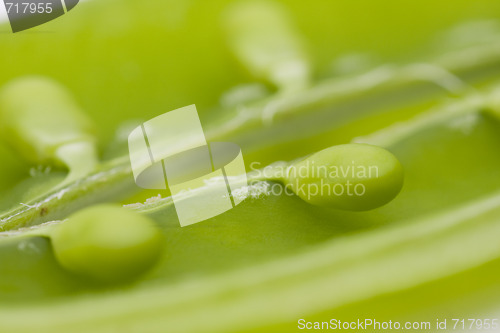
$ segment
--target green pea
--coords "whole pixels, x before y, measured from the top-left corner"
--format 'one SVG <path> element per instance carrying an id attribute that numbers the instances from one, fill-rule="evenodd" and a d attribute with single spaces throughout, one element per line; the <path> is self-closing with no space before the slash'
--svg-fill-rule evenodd
<path id="1" fill-rule="evenodd" d="M 240 1 L 232 4 L 225 13 L 223 22 L 225 30 L 228 36 L 228 42 L 231 49 L 238 59 L 252 75 L 257 78 L 266 80 L 275 85 L 283 91 L 294 91 L 306 87 L 310 80 L 310 66 L 308 56 L 302 41 L 286 9 L 276 3 L 265 1 Z"/>
<path id="2" fill-rule="evenodd" d="M 304 200 L 315 205 L 346 210 L 359 211 L 371 210 L 392 201 L 401 190 L 403 183 L 403 169 L 396 157 L 385 149 L 375 146 L 363 144 L 348 144 L 344 145 L 334 146 L 311 155 L 293 164 L 287 168 L 287 175 L 283 182 Z"/>
<path id="3" fill-rule="evenodd" d="M 29 76 L 16 79 L 6 84 L 0 91 L 0 134 L 5 142 L 11 146 L 29 162 L 40 164 L 51 164 L 63 166 L 67 166 L 74 175 L 73 179 L 93 170 L 97 162 L 95 144 L 94 127 L 91 121 L 76 104 L 71 95 L 62 85 L 51 79 L 44 77 Z"/>
<path id="4" fill-rule="evenodd" d="M 115 205 L 99 205 L 82 210 L 69 217 L 69 219 L 54 229 L 51 234 L 52 243 L 55 256 L 62 266 L 73 273 L 99 281 L 109 282 L 130 280 L 145 272 L 155 264 L 160 256 L 163 245 L 163 238 L 160 231 L 149 218 Z"/>

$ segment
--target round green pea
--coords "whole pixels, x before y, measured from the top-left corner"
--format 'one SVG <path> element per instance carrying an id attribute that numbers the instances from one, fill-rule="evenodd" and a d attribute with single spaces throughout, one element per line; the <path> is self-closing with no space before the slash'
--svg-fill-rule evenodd
<path id="1" fill-rule="evenodd" d="M 11 146 L 27 160 L 34 163 L 49 163 L 63 164 L 56 153 L 57 149 L 64 145 L 79 142 L 86 142 L 93 144 L 95 140 L 94 127 L 92 122 L 76 103 L 72 95 L 65 87 L 55 80 L 41 76 L 27 76 L 15 79 L 9 82 L 0 89 L 0 136 Z"/>
<path id="2" fill-rule="evenodd" d="M 84 209 L 69 217 L 69 219 L 60 225 L 52 232 L 51 237 L 54 253 L 57 259 L 62 266 L 73 273 L 96 280 L 112 282 L 122 280 L 129 280 L 145 272 L 156 263 L 161 253 L 163 245 L 163 238 L 159 229 L 146 217 L 118 206 L 110 205 L 100 205 Z"/>
<path id="3" fill-rule="evenodd" d="M 394 199 L 401 190 L 404 178 L 402 165 L 392 153 L 380 147 L 364 144 L 345 144 L 331 147 L 309 156 L 289 166 L 286 183 L 297 195 L 307 202 L 315 205 L 353 211 L 362 211 L 374 209 L 384 205 Z"/>

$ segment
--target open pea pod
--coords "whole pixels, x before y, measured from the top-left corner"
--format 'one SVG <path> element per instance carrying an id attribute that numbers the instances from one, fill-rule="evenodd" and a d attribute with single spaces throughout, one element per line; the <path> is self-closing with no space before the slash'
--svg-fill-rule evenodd
<path id="1" fill-rule="evenodd" d="M 438 108 L 443 96 L 468 92 L 474 96 L 474 89 L 467 85 L 467 81 L 459 80 L 462 75 L 464 80 L 471 76 L 471 83 L 484 84 L 498 71 L 498 47 L 492 45 L 478 49 L 474 57 L 455 55 L 460 61 L 448 62 L 450 72 L 434 65 L 411 65 L 400 68 L 381 68 L 368 74 L 319 84 L 292 95 L 271 97 L 262 101 L 253 102 L 243 107 L 243 112 L 228 109 L 221 117 L 208 124 L 206 134 L 209 141 L 229 141 L 237 143 L 242 147 L 247 165 L 261 167 L 280 159 L 293 159 L 337 144 L 346 143 L 358 136 L 412 117 L 434 106 Z M 48 192 L 40 199 L 28 201 L 0 217 L 0 228 L 9 229 L 61 218 L 80 207 L 100 201 L 102 197 L 118 200 L 124 197 L 120 194 L 133 192 L 133 184 L 127 176 L 130 172 L 129 159 L 125 156 L 108 162 L 98 169 L 93 175 L 76 180 L 74 184 L 68 181 L 66 186 L 57 191 Z M 271 124 L 265 121 L 268 112 L 276 117 Z M 444 60 L 432 60 L 438 64 Z M 66 197 L 70 203 L 66 204 Z"/>
<path id="2" fill-rule="evenodd" d="M 419 288 L 428 282 L 433 284 L 434 315 L 447 316 L 454 314 L 446 306 L 465 278 L 480 278 L 496 273 L 500 250 L 496 237 L 499 227 L 500 191 L 499 166 L 500 122 L 484 96 L 470 95 L 403 123 L 391 126 L 357 141 L 384 146 L 399 159 L 405 169 L 405 184 L 399 196 L 389 204 L 368 212 L 349 212 L 316 207 L 295 196 L 273 194 L 269 189 L 276 183 L 262 182 L 250 186 L 251 197 L 226 214 L 187 228 L 179 228 L 171 199 L 167 198 L 149 202 L 134 209 L 153 218 L 162 227 L 167 241 L 165 251 L 156 268 L 134 284 L 108 289 L 104 293 L 62 270 L 54 259 L 49 241 L 46 237 L 13 238 L 1 245 L 5 262 L 2 279 L 11 281 L 11 292 L 4 291 L 0 327 L 9 331 L 29 332 L 34 327 L 43 332 L 74 330 L 83 332 L 116 329 L 134 329 L 153 330 L 158 327 L 175 332 L 229 332 L 253 329 L 272 332 L 296 327 L 298 318 L 321 318 L 326 313 L 338 312 L 346 318 L 356 317 L 357 311 L 350 305 L 354 303 L 384 317 L 388 314 L 374 305 L 373 296 L 395 308 L 397 300 L 409 296 L 418 299 Z M 466 288 L 465 295 L 476 302 L 463 306 L 462 310 L 479 303 L 485 306 L 494 303 L 487 295 L 498 288 L 493 281 Z M 30 293 L 21 291 L 22 282 L 14 280 L 24 269 L 16 264 L 21 259 L 37 276 L 28 277 L 31 288 Z M 415 312 L 425 312 L 428 302 L 415 302 Z M 399 319 L 407 314 L 395 311 Z"/>
<path id="3" fill-rule="evenodd" d="M 324 199 L 286 193 L 283 188 L 290 178 L 255 179 L 247 188 L 249 198 L 227 213 L 190 227 L 180 228 L 171 198 L 156 198 L 126 208 L 154 220 L 162 231 L 165 243 L 155 267 L 131 283 L 107 285 L 91 281 L 80 273 L 109 278 L 107 267 L 102 264 L 79 266 L 82 253 L 99 255 L 98 251 L 76 252 L 76 256 L 61 256 L 60 241 L 66 233 L 54 231 L 67 226 L 72 245 L 89 236 L 84 232 L 72 232 L 73 212 L 95 202 L 117 197 L 126 189 L 133 187 L 127 158 L 108 161 L 91 173 L 33 200 L 1 217 L 1 228 L 7 230 L 0 241 L 0 332 L 66 332 L 155 331 L 159 329 L 174 332 L 289 331 L 297 327 L 298 318 L 323 321 L 327 314 L 336 313 L 345 318 L 356 318 L 364 308 L 379 320 L 394 315 L 399 319 L 409 315 L 396 303 L 407 297 L 414 300 L 412 313 L 446 316 L 454 313 L 448 306 L 460 288 L 463 303 L 455 308 L 460 310 L 498 305 L 493 294 L 499 287 L 489 276 L 497 274 L 500 249 L 496 237 L 499 228 L 500 184 L 498 177 L 500 137 L 498 111 L 490 100 L 498 96 L 495 90 L 478 93 L 466 84 L 472 82 L 483 88 L 498 68 L 498 50 L 493 45 L 469 57 L 458 57 L 458 62 L 446 61 L 447 70 L 435 65 L 415 65 L 399 68 L 381 68 L 366 75 L 312 86 L 289 96 L 277 96 L 245 106 L 249 112 L 225 112 L 227 118 L 216 119 L 206 132 L 209 139 L 222 139 L 239 143 L 248 154 L 248 162 L 268 163 L 284 159 L 293 159 L 337 144 L 352 141 L 383 147 L 400 161 L 405 171 L 405 181 L 401 192 L 392 202 L 383 197 L 356 206 L 376 209 L 361 212 L 346 211 L 354 204 L 341 202 L 325 208 Z M 97 233 L 98 243 L 123 233 L 116 221 L 111 221 L 112 231 Z M 399 186 L 376 183 L 383 194 Z M 464 288 L 464 279 L 475 279 L 480 283 Z M 91 219 L 98 226 L 107 213 Z M 421 299 L 431 295 L 433 308 L 430 313 L 429 302 Z M 320 151 L 306 158 L 323 159 Z M 259 74 L 265 77 L 273 66 L 268 66 Z M 391 175 L 398 175 L 399 168 L 392 168 Z M 443 103 L 442 96 L 454 97 Z M 370 154 L 358 150 L 356 156 Z M 382 310 L 377 302 L 388 305 Z M 277 144 L 269 148 L 264 142 Z"/>

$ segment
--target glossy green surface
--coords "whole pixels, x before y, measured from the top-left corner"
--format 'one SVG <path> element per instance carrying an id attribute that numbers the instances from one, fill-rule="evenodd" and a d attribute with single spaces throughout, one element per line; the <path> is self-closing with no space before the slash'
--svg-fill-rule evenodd
<path id="1" fill-rule="evenodd" d="M 48 171 L 23 161 L 19 154 L 0 147 L 0 201 L 0 331 L 13 332 L 288 332 L 297 330 L 297 320 L 357 319 L 361 313 L 379 320 L 430 320 L 460 317 L 494 317 L 500 304 L 498 278 L 500 217 L 500 123 L 497 109 L 499 68 L 498 1 L 419 2 L 415 3 L 360 1 L 356 2 L 282 1 L 300 36 L 305 42 L 312 76 L 311 85 L 285 95 L 269 84 L 268 72 L 254 74 L 229 44 L 221 16 L 228 10 L 227 1 L 155 2 L 150 7 L 132 0 L 85 1 L 67 15 L 44 26 L 16 35 L 0 34 L 2 44 L 0 84 L 22 75 L 38 73 L 62 81 L 98 126 L 102 164 L 93 173 L 53 190 L 65 176 L 64 171 Z M 271 193 L 270 189 L 283 186 L 271 181 L 257 182 L 248 189 L 252 195 L 232 210 L 204 222 L 180 229 L 172 200 L 158 190 L 135 193 L 127 158 L 126 133 L 137 124 L 167 111 L 196 102 L 208 140 L 235 142 L 241 146 L 247 167 L 256 162 L 259 169 L 273 162 L 292 161 L 340 144 L 363 143 L 380 147 L 397 158 L 405 171 L 402 191 L 389 203 L 369 211 L 355 212 L 313 205 L 293 195 Z M 122 209 L 134 211 L 153 220 L 162 233 L 162 250 L 144 252 L 158 255 L 156 265 L 131 281 L 104 284 L 92 282 L 81 274 L 100 275 L 108 270 L 100 251 L 76 251 L 85 257 L 78 267 L 69 264 L 82 258 L 68 257 L 67 268 L 81 271 L 77 275 L 61 265 L 48 235 L 59 226 L 44 222 L 63 219 L 91 204 L 113 200 L 132 205 Z M 233 86 L 254 81 L 258 77 L 261 91 L 234 105 L 218 104 L 222 94 Z M 400 183 L 398 163 L 386 164 L 396 184 L 376 183 L 377 193 L 395 193 Z M 124 229 L 112 218 L 95 225 L 96 230 L 109 224 L 112 230 L 97 234 L 98 245 L 107 244 L 109 235 Z M 118 253 L 113 261 L 120 267 L 128 262 Z M 72 245 L 85 240 L 81 232 Z M 107 214 L 99 214 L 93 221 L 98 222 Z M 457 23 L 461 27 L 444 32 Z M 141 233 L 126 236 L 128 241 Z"/>

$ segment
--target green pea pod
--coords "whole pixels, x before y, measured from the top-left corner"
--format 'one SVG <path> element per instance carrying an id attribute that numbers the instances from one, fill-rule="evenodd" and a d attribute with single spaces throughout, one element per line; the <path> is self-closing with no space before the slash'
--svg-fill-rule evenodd
<path id="1" fill-rule="evenodd" d="M 69 92 L 64 87 L 54 80 L 43 77 L 22 77 L 14 80 L 5 85 L 0 92 L 0 131 L 5 142 L 12 147 L 28 161 L 32 163 L 65 166 L 69 168 L 70 174 L 66 180 L 73 180 L 93 170 L 97 162 L 95 143 L 94 128 L 92 123 L 76 104 Z"/>

